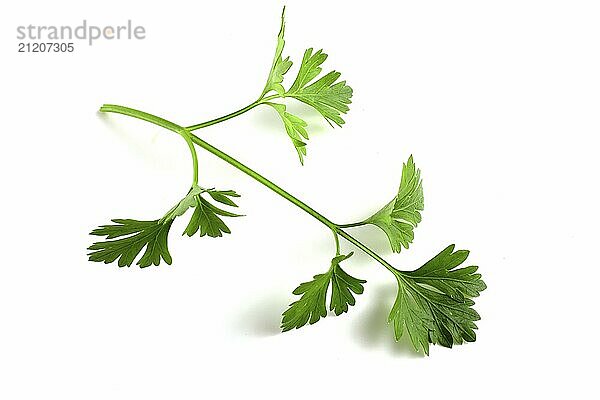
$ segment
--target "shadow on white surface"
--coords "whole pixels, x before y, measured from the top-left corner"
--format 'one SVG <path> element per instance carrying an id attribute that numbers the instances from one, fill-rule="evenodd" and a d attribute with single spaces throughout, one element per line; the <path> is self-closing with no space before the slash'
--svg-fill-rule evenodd
<path id="1" fill-rule="evenodd" d="M 423 358 L 424 354 L 415 352 L 415 351 L 407 335 L 403 335 L 400 341 L 396 342 L 394 338 L 393 328 L 387 322 L 388 315 L 394 301 L 397 291 L 397 287 L 395 283 L 391 283 L 377 286 L 372 288 L 374 295 L 369 301 L 369 307 L 362 311 L 361 315 L 354 319 L 353 336 L 360 345 L 366 348 L 373 349 L 380 348 L 393 356 L 413 358 Z"/>
<path id="2" fill-rule="evenodd" d="M 308 124 L 307 131 L 309 135 L 319 135 L 329 133 L 327 132 L 338 127 L 332 128 L 320 113 L 313 108 L 299 101 L 286 101 L 288 112 L 301 118 Z"/>
<path id="3" fill-rule="evenodd" d="M 260 130 L 261 134 L 271 135 L 279 138 L 281 134 L 285 135 L 285 128 L 280 118 L 275 110 L 268 106 L 261 105 L 248 113 L 249 119 L 250 117 L 252 126 Z"/>
<path id="4" fill-rule="evenodd" d="M 247 303 L 237 316 L 234 323 L 237 330 L 247 335 L 258 337 L 267 337 L 276 335 L 281 333 L 280 325 L 281 315 L 283 311 L 282 307 L 286 306 L 291 301 L 285 296 L 271 293 L 262 297 L 253 299 Z"/>

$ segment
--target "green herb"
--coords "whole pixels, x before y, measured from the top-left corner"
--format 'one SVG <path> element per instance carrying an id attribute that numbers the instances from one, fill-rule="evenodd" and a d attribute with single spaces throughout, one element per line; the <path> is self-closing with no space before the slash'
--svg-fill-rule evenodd
<path id="1" fill-rule="evenodd" d="M 143 120 L 177 133 L 184 139 L 190 151 L 192 162 L 192 183 L 186 195 L 157 220 L 141 221 L 130 219 L 113 219 L 114 224 L 101 226 L 90 233 L 96 236 L 105 236 L 104 241 L 94 243 L 89 248 L 89 261 L 109 263 L 117 261 L 119 266 L 130 266 L 136 261 L 141 268 L 160 264 L 161 260 L 171 265 L 172 259 L 168 249 L 168 235 L 174 220 L 194 209 L 183 235 L 219 237 L 231 232 L 222 218 L 241 216 L 222 207 L 238 208 L 235 201 L 239 196 L 235 191 L 203 188 L 199 183 L 197 146 L 220 158 L 304 211 L 321 223 L 333 233 L 335 253 L 326 272 L 314 276 L 312 280 L 301 284 L 292 293 L 299 296 L 283 314 L 281 328 L 285 331 L 315 323 L 328 315 L 328 310 L 338 316 L 349 311 L 365 288 L 366 281 L 349 274 L 340 265 L 354 254 L 340 254 L 340 236 L 365 253 L 389 271 L 397 281 L 399 292 L 388 316 L 397 340 L 407 333 L 416 351 L 428 354 L 430 343 L 447 347 L 475 340 L 475 323 L 480 317 L 473 308 L 473 299 L 486 288 L 475 266 L 460 267 L 466 260 L 469 251 L 463 250 L 454 251 L 454 245 L 449 246 L 421 267 L 413 271 L 399 270 L 349 233 L 347 229 L 371 224 L 380 228 L 387 236 L 393 252 L 399 252 L 403 246 L 406 250 L 414 239 L 414 231 L 420 222 L 424 205 L 421 175 L 411 156 L 403 166 L 397 194 L 389 203 L 365 220 L 346 224 L 335 223 L 257 172 L 195 135 L 192 131 L 230 119 L 260 104 L 266 104 L 274 109 L 280 117 L 301 161 L 306 154 L 307 125 L 302 119 L 287 112 L 285 105 L 272 102 L 277 98 L 292 97 L 313 107 L 331 124 L 343 125 L 341 115 L 347 112 L 352 90 L 342 81 L 338 83 L 339 73 L 333 71 L 315 80 L 321 73 L 321 65 L 327 57 L 322 51 L 306 50 L 296 79 L 287 91 L 281 83 L 292 64 L 288 57 L 283 58 L 285 24 L 282 16 L 276 51 L 267 82 L 259 99 L 243 109 L 219 118 L 188 127 L 181 126 L 158 116 L 123 106 L 106 104 L 99 110 L 104 113 L 116 113 Z"/>
<path id="2" fill-rule="evenodd" d="M 480 319 L 479 315 L 472 307 L 474 303 L 471 298 L 477 297 L 486 287 L 479 274 L 475 273 L 479 267 L 471 266 L 455 269 L 465 261 L 469 253 L 465 250 L 454 251 L 454 245 L 450 245 L 429 261 L 415 271 L 407 272 L 396 270 L 392 271 L 396 277 L 398 284 L 398 294 L 389 316 L 389 322 L 393 324 L 396 340 L 400 339 L 406 329 L 415 348 L 422 348 L 425 353 L 429 354 L 429 343 L 439 344 L 445 347 L 450 347 L 454 344 L 460 344 L 464 341 L 471 342 L 475 341 L 476 336 L 474 331 L 477 327 L 474 322 Z"/>
<path id="3" fill-rule="evenodd" d="M 284 77 L 293 64 L 289 56 L 283 59 L 285 23 L 285 6 L 281 18 L 281 25 L 277 40 L 276 50 L 266 84 L 259 98 L 244 108 L 219 118 L 187 127 L 186 129 L 191 132 L 224 121 L 242 114 L 262 104 L 271 106 L 276 110 L 281 119 L 285 129 L 292 142 L 302 165 L 306 154 L 306 142 L 309 138 L 307 130 L 307 124 L 300 118 L 287 112 L 284 104 L 273 102 L 277 99 L 293 98 L 310 106 L 320 113 L 331 126 L 336 125 L 341 127 L 345 122 L 341 116 L 349 111 L 349 106 L 353 92 L 351 87 L 347 85 L 345 81 L 338 81 L 341 75 L 338 71 L 332 71 L 318 78 L 322 71 L 321 66 L 327 58 L 327 54 L 320 50 L 314 52 L 313 48 L 306 49 L 296 79 L 287 91 L 283 85 Z"/>
<path id="4" fill-rule="evenodd" d="M 240 197 L 233 191 L 218 191 L 214 189 L 204 189 L 194 184 L 186 196 L 165 214 L 161 219 L 152 221 L 140 221 L 129 219 L 115 219 L 111 220 L 117 225 L 104 225 L 92 231 L 92 235 L 105 236 L 107 240 L 95 243 L 87 249 L 92 250 L 89 254 L 90 261 L 109 263 L 118 260 L 119 267 L 130 266 L 138 255 L 145 247 L 146 251 L 137 264 L 143 268 L 152 265 L 159 265 L 161 257 L 167 264 L 171 264 L 172 260 L 168 249 L 167 238 L 172 223 L 174 219 L 185 214 L 190 207 L 195 209 L 184 233 L 191 237 L 199 231 L 201 236 L 221 237 L 223 233 L 230 233 L 229 229 L 219 216 L 236 217 L 241 215 L 220 209 L 201 196 L 207 192 L 213 200 L 229 206 L 238 207 L 229 197 Z"/>
<path id="5" fill-rule="evenodd" d="M 414 240 L 414 230 L 421 221 L 421 216 L 420 211 L 424 209 L 424 204 L 422 184 L 420 177 L 420 172 L 415 166 L 412 155 L 403 167 L 402 177 L 397 196 L 380 210 L 364 222 L 366 224 L 372 224 L 377 226 L 383 230 L 388 237 L 391 247 L 394 252 L 399 253 L 402 247 L 408 250 L 409 244 Z"/>
<path id="6" fill-rule="evenodd" d="M 312 324 L 316 323 L 321 317 L 326 317 L 327 313 L 326 301 L 327 293 L 330 283 L 332 288 L 329 310 L 333 310 L 336 316 L 348 311 L 348 305 L 355 305 L 355 299 L 352 293 L 357 294 L 363 294 L 365 280 L 355 278 L 348 274 L 341 268 L 339 264 L 353 255 L 352 252 L 347 255 L 338 255 L 332 259 L 330 269 L 324 274 L 315 275 L 312 281 L 300 284 L 293 292 L 294 295 L 303 295 L 299 300 L 291 304 L 288 310 L 283 313 L 282 328 L 284 332 L 294 328 L 299 328 L 303 326 L 308 322 Z"/>
<path id="7" fill-rule="evenodd" d="M 88 249 L 93 251 L 89 254 L 89 260 L 98 262 L 111 263 L 117 260 L 120 267 L 131 266 L 143 248 L 147 249 L 137 263 L 141 268 L 160 264 L 161 257 L 167 264 L 171 264 L 172 260 L 167 244 L 167 238 L 173 220 L 163 223 L 158 220 L 150 221 L 140 221 L 129 219 L 113 219 L 114 225 L 104 225 L 92 231 L 90 235 L 104 236 L 108 239 L 117 239 L 94 243 Z"/>
<path id="8" fill-rule="evenodd" d="M 231 233 L 228 227 L 219 216 L 232 217 L 237 217 L 242 215 L 226 211 L 219 208 L 212 204 L 206 199 L 198 195 L 196 197 L 195 210 L 184 232 L 187 236 L 192 236 L 198 232 L 201 237 L 207 235 L 211 237 L 221 237 L 223 233 Z M 238 207 L 229 197 L 239 197 L 239 195 L 233 191 L 218 191 L 211 189 L 206 191 L 214 200 L 223 204 L 234 207 Z"/>

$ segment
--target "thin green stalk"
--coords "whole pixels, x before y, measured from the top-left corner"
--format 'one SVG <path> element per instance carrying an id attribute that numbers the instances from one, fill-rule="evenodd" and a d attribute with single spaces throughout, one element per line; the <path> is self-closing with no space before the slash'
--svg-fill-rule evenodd
<path id="1" fill-rule="evenodd" d="M 312 208 L 257 172 L 225 153 L 206 142 L 195 135 L 191 134 L 193 142 L 199 146 L 225 161 L 254 179 L 289 201 L 309 214 L 324 224 L 331 229 L 334 229 L 338 226 Z"/>
<path id="2" fill-rule="evenodd" d="M 110 112 L 122 114 L 143 120 L 160 126 L 177 133 L 185 137 L 189 137 L 192 142 L 228 163 L 241 171 L 298 207 L 325 225 L 334 232 L 334 236 L 338 253 L 339 253 L 339 244 L 337 235 L 341 236 L 353 244 L 396 275 L 396 270 L 384 259 L 357 239 L 352 236 L 343 230 L 341 225 L 337 225 L 321 214 L 306 204 L 254 170 L 206 142 L 184 128 L 176 124 L 164 119 L 145 112 L 126 107 L 115 105 L 103 105 L 100 110 L 102 112 Z"/>
<path id="3" fill-rule="evenodd" d="M 332 229 L 336 250 L 336 256 L 339 256 L 340 254 L 340 248 L 339 237 L 337 231 L 334 229 Z"/>
<path id="4" fill-rule="evenodd" d="M 169 121 L 145 112 L 122 106 L 110 104 L 105 104 L 100 108 L 100 112 L 112 112 L 134 117 L 154 124 L 175 132 L 182 136 L 186 142 L 191 153 L 193 165 L 193 185 L 198 185 L 198 157 L 191 136 L 192 134 L 180 126 Z"/>
<path id="5" fill-rule="evenodd" d="M 108 112 L 117 113 L 129 116 L 146 121 L 170 130 L 179 134 L 184 130 L 181 126 L 159 117 L 148 113 L 131 108 L 123 106 L 111 104 L 104 104 L 99 111 L 102 112 Z"/>
<path id="6" fill-rule="evenodd" d="M 361 222 L 358 222 L 346 224 L 343 224 L 337 225 L 341 228 L 349 228 L 362 226 L 367 224 L 366 220 Z"/>
<path id="7" fill-rule="evenodd" d="M 250 110 L 270 100 L 281 97 L 280 95 L 273 95 L 266 97 L 262 97 L 245 107 L 224 116 L 220 117 L 204 122 L 186 127 L 185 129 L 190 132 L 213 125 L 233 118 L 245 113 Z"/>
<path id="8" fill-rule="evenodd" d="M 196 150 L 189 134 L 184 134 L 186 135 L 182 135 L 186 141 L 190 150 L 192 156 L 193 168 L 193 181 L 192 186 L 194 186 L 198 185 L 198 160 Z"/>
<path id="9" fill-rule="evenodd" d="M 391 272 L 396 275 L 396 270 L 393 266 L 380 256 L 372 250 L 357 239 L 352 236 L 339 227 L 338 226 L 337 232 L 338 234 L 353 244 L 382 265 Z"/>

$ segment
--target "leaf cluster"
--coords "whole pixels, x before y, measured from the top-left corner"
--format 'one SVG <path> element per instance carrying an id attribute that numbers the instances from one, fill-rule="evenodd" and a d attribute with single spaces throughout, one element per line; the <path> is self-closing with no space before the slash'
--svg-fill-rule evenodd
<path id="1" fill-rule="evenodd" d="M 90 234 L 96 236 L 105 236 L 104 240 L 91 244 L 88 255 L 90 261 L 107 263 L 118 262 L 119 267 L 131 266 L 141 252 L 145 249 L 144 253 L 138 260 L 136 264 L 143 268 L 152 265 L 159 265 L 161 260 L 170 265 L 173 261 L 168 249 L 168 235 L 173 222 L 176 218 L 185 214 L 188 209 L 195 208 L 187 226 L 184 231 L 185 235 L 192 236 L 198 232 L 200 236 L 220 237 L 225 233 L 231 232 L 221 217 L 236 217 L 240 215 L 222 209 L 201 196 L 205 193 L 216 202 L 232 207 L 238 207 L 232 199 L 240 196 L 233 190 L 220 191 L 213 189 L 206 189 L 194 185 L 185 197 L 167 212 L 161 219 L 149 221 L 142 221 L 131 219 L 112 219 L 113 224 L 105 225 L 93 230 Z"/>
<path id="2" fill-rule="evenodd" d="M 398 286 L 397 296 L 389 314 L 388 321 L 392 326 L 397 341 L 407 332 L 414 349 L 429 354 L 429 344 L 438 344 L 445 347 L 475 341 L 476 321 L 480 319 L 479 315 L 473 308 L 474 298 L 487 288 L 475 266 L 458 267 L 467 260 L 469 252 L 465 250 L 454 250 L 455 246 L 451 245 L 414 271 L 401 271 L 384 262 L 387 267 L 395 276 Z M 335 310 L 336 316 L 348 310 L 348 305 L 356 304 L 353 294 L 363 293 L 365 282 L 352 277 L 339 268 L 339 262 L 348 256 L 338 256 L 332 260 L 332 265 L 327 273 L 315 275 L 312 281 L 303 283 L 292 292 L 301 297 L 283 313 L 282 327 L 284 331 L 315 323 L 327 315 L 326 296 L 330 282 L 333 287 L 329 310 Z M 400 252 L 402 247 L 407 248 L 414 238 L 414 230 L 422 219 L 421 213 L 424 207 L 423 189 L 420 171 L 411 155 L 407 162 L 403 164 L 401 180 L 396 196 L 380 210 L 364 222 L 350 225 L 357 226 L 368 224 L 376 225 L 384 231 L 394 252 Z"/>
<path id="3" fill-rule="evenodd" d="M 321 77 L 322 65 L 329 56 L 321 50 L 314 51 L 313 47 L 305 50 L 296 78 L 287 91 L 283 85 L 284 76 L 290 69 L 293 63 L 289 56 L 284 58 L 282 56 L 285 44 L 284 36 L 285 30 L 285 7 L 281 19 L 281 25 L 278 36 L 276 49 L 271 69 L 264 89 L 261 98 L 274 91 L 277 95 L 273 97 L 293 98 L 310 106 L 320 113 L 331 126 L 336 125 L 340 128 L 345 122 L 341 115 L 348 113 L 353 93 L 352 88 L 344 81 L 338 81 L 342 73 L 335 71 L 331 71 Z M 289 136 L 298 154 L 300 162 L 303 164 L 306 153 L 306 142 L 309 138 L 306 128 L 308 124 L 299 117 L 291 114 L 287 110 L 286 105 L 269 101 L 264 102 L 274 108 L 280 117 Z"/>

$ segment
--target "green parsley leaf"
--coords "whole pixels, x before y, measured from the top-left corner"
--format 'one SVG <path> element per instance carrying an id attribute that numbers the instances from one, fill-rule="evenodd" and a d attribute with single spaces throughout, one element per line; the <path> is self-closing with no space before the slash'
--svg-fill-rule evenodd
<path id="1" fill-rule="evenodd" d="M 402 247 L 408 250 L 409 244 L 414 240 L 414 229 L 422 219 L 420 211 L 424 209 L 424 203 L 422 183 L 420 176 L 420 170 L 416 168 L 412 155 L 403 166 L 401 181 L 396 197 L 379 211 L 365 221 L 366 223 L 375 225 L 384 231 L 388 238 L 393 252 L 399 253 Z"/>
<path id="2" fill-rule="evenodd" d="M 317 322 L 322 318 L 326 317 L 327 313 L 326 297 L 330 282 L 332 283 L 332 292 L 330 302 L 330 309 L 337 315 L 348 311 L 348 305 L 355 305 L 355 300 L 353 293 L 358 294 L 362 294 L 364 290 L 363 284 L 367 281 L 352 277 L 343 270 L 339 264 L 353 255 L 352 252 L 347 255 L 338 255 L 332 259 L 330 268 L 326 273 L 315 275 L 312 281 L 301 283 L 292 293 L 296 295 L 301 295 L 301 298 L 290 305 L 288 309 L 284 312 L 281 327 L 284 332 L 296 328 L 300 328 L 308 323 L 313 324 Z"/>
<path id="3" fill-rule="evenodd" d="M 293 292 L 293 294 L 303 296 L 298 300 L 291 304 L 289 308 L 284 312 L 281 327 L 284 332 L 295 328 L 299 328 L 303 326 L 308 322 L 312 324 L 327 316 L 326 301 L 326 295 L 330 280 L 330 272 L 326 272 L 328 273 L 315 275 L 312 281 L 301 283 Z"/>
<path id="4" fill-rule="evenodd" d="M 284 36 L 285 28 L 285 23 L 284 19 L 285 15 L 285 6 L 281 16 L 281 24 L 277 42 L 276 50 L 271 69 L 264 89 L 261 97 L 271 91 L 274 91 L 280 95 L 285 94 L 285 89 L 282 85 L 283 77 L 292 65 L 292 61 L 290 61 L 289 56 L 284 59 L 282 58 L 282 54 L 285 44 Z"/>
<path id="5" fill-rule="evenodd" d="M 207 235 L 211 237 L 222 237 L 224 233 L 231 233 L 230 229 L 219 216 L 238 217 L 242 215 L 220 209 L 198 194 L 195 198 L 195 210 L 184 232 L 184 233 L 191 237 L 198 232 L 201 237 Z M 219 191 L 211 189 L 204 190 L 216 201 L 230 206 L 237 207 L 237 206 L 230 197 L 240 197 L 235 191 Z"/>
<path id="6" fill-rule="evenodd" d="M 398 294 L 388 319 L 393 325 L 396 340 L 400 339 L 406 330 L 416 351 L 423 350 L 426 355 L 429 351 L 429 343 L 450 347 L 456 344 L 475 341 L 477 327 L 474 322 L 480 319 L 479 314 L 471 307 L 476 303 L 471 299 L 487 288 L 475 266 L 471 266 L 455 269 L 467 259 L 469 252 L 465 250 L 454 251 L 454 245 L 450 245 L 417 270 L 409 272 L 395 270 L 398 286 Z"/>
<path id="7" fill-rule="evenodd" d="M 148 221 L 141 221 L 130 219 L 113 219 L 114 225 L 104 225 L 92 231 L 90 235 L 105 236 L 107 240 L 94 243 L 87 249 L 92 251 L 88 254 L 90 261 L 111 263 L 117 260 L 120 267 L 131 266 L 144 247 L 146 250 L 136 264 L 143 268 L 152 265 L 159 265 L 162 258 L 167 264 L 173 263 L 167 245 L 168 233 L 175 218 L 182 215 L 190 208 L 196 208 L 184 233 L 191 236 L 200 230 L 200 236 L 207 235 L 213 237 L 222 236 L 222 232 L 230 233 L 229 229 L 219 216 L 237 217 L 241 215 L 220 209 L 201 197 L 201 193 L 208 193 L 214 201 L 234 207 L 238 207 L 232 199 L 240 196 L 233 190 L 222 191 L 207 189 L 194 185 L 185 197 L 166 213 L 164 217 L 158 220 Z"/>
<path id="8" fill-rule="evenodd" d="M 285 30 L 285 6 L 281 18 L 281 26 L 278 36 L 275 54 L 266 84 L 261 95 L 255 104 L 268 104 L 276 109 L 295 148 L 302 165 L 306 154 L 306 144 L 303 139 L 308 140 L 308 135 L 306 129 L 307 124 L 303 119 L 286 112 L 286 105 L 268 102 L 272 99 L 290 97 L 300 101 L 316 109 L 325 119 L 331 125 L 335 124 L 339 126 L 345 123 L 341 115 L 349 111 L 348 103 L 351 104 L 352 90 L 344 81 L 337 82 L 340 76 L 340 72 L 332 71 L 313 82 L 322 71 L 321 64 L 327 59 L 327 55 L 321 49 L 314 53 L 312 48 L 306 50 L 296 78 L 290 89 L 287 92 L 282 84 L 285 75 L 293 65 L 288 56 L 284 59 L 282 55 L 285 44 L 284 36 Z M 273 91 L 277 93 L 265 99 L 265 95 Z"/>
<path id="9" fill-rule="evenodd" d="M 168 233 L 173 219 L 163 222 L 159 220 L 149 221 L 140 221 L 129 219 L 113 219 L 114 225 L 104 225 L 92 231 L 90 235 L 106 236 L 106 241 L 93 243 L 88 249 L 93 251 L 88 254 L 90 261 L 111 263 L 118 259 L 118 267 L 131 266 L 142 249 L 147 248 L 136 264 L 143 268 L 152 265 L 159 265 L 162 258 L 167 264 L 171 264 L 172 260 L 167 244 Z"/>
<path id="10" fill-rule="evenodd" d="M 331 275 L 332 289 L 330 310 L 334 311 L 336 316 L 348 311 L 349 305 L 354 306 L 355 304 L 355 300 L 353 293 L 358 294 L 362 294 L 364 290 L 363 284 L 366 283 L 366 280 L 355 278 L 345 272 L 340 266 L 341 261 L 345 260 L 352 256 L 354 252 L 351 252 L 347 255 L 340 255 L 335 257 L 332 261 L 332 267 L 333 269 Z"/>
<path id="11" fill-rule="evenodd" d="M 269 102 L 267 104 L 273 107 L 278 112 L 285 127 L 285 129 L 293 144 L 298 154 L 301 164 L 303 164 L 304 160 L 303 158 L 306 154 L 306 143 L 301 140 L 304 139 L 308 140 L 306 129 L 307 123 L 298 117 L 291 114 L 286 111 L 286 106 L 282 104 Z"/>
<path id="12" fill-rule="evenodd" d="M 320 66 L 326 59 L 328 55 L 319 50 L 313 54 L 313 49 L 310 48 L 305 51 L 301 65 L 296 79 L 290 88 L 286 93 L 285 96 L 294 98 L 316 109 L 326 120 L 331 126 L 334 123 L 339 126 L 345 123 L 341 116 L 349 111 L 348 103 L 350 105 L 353 92 L 351 87 L 346 84 L 346 81 L 336 82 L 341 75 L 338 71 L 331 71 L 316 81 L 309 85 L 309 83 L 321 73 L 322 69 Z"/>
<path id="13" fill-rule="evenodd" d="M 220 191 L 214 189 L 210 189 L 205 191 L 216 201 L 229 206 L 234 207 L 238 207 L 238 206 L 232 199 L 231 201 L 231 197 L 238 198 L 241 196 L 232 190 Z"/>

